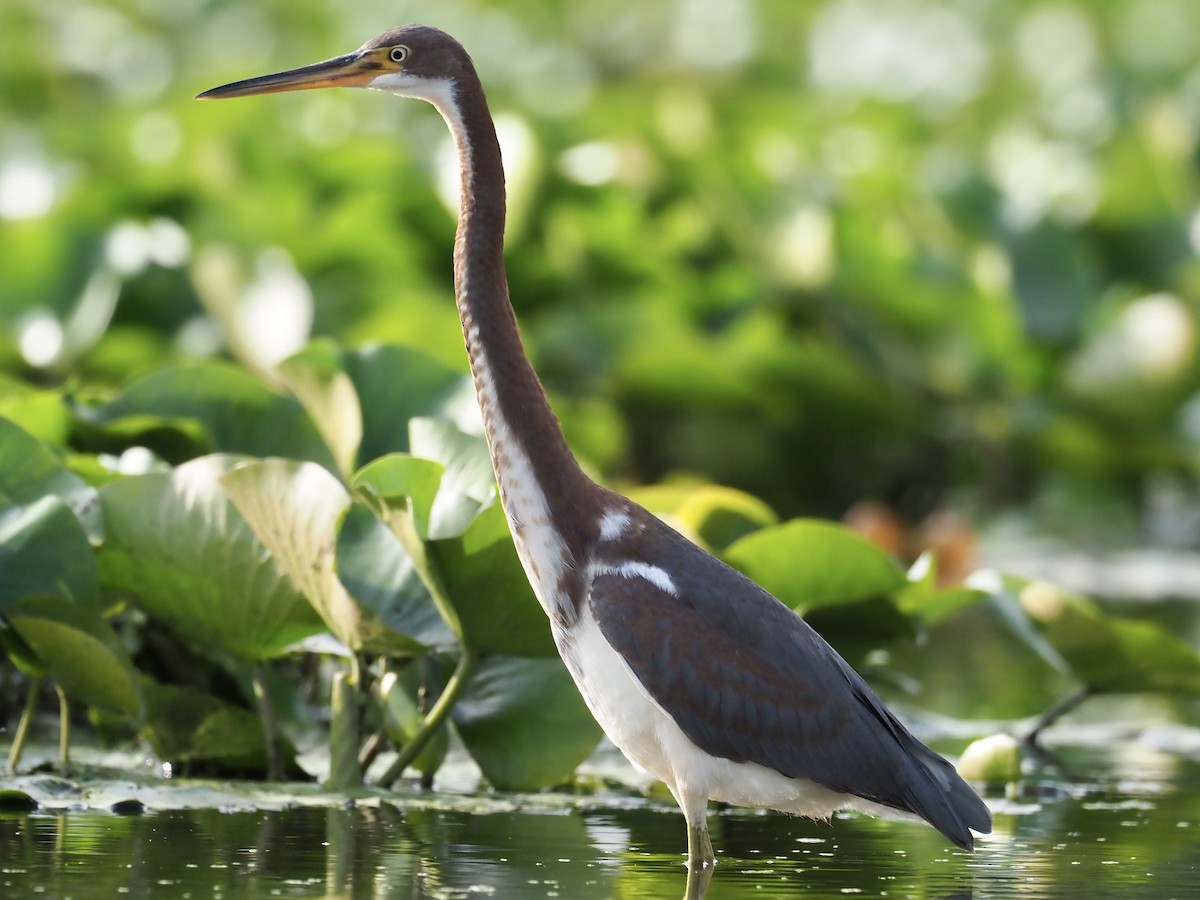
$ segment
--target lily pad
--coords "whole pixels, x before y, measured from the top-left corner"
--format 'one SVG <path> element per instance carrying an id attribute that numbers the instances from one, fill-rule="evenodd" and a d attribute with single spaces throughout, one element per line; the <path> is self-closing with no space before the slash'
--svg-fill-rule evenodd
<path id="1" fill-rule="evenodd" d="M 102 583 L 107 589 L 134 596 L 140 606 L 198 647 L 217 647 L 244 659 L 259 660 L 281 655 L 291 645 L 320 630 L 321 624 L 307 601 L 289 579 L 283 567 L 251 529 L 222 488 L 221 477 L 243 461 L 236 456 L 208 456 L 187 463 L 170 472 L 129 477 L 104 486 L 100 493 L 109 534 L 98 556 Z"/>
<path id="2" fill-rule="evenodd" d="M 518 557 L 501 506 L 495 505 L 484 509 L 461 537 L 428 542 L 428 558 L 439 574 L 460 621 L 466 645 L 476 653 L 528 657 L 558 657 L 545 614 L 534 595 Z"/>

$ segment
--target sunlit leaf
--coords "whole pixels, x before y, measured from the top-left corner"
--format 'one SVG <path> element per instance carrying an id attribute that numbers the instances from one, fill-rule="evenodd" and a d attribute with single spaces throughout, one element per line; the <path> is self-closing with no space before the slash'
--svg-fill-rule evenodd
<path id="1" fill-rule="evenodd" d="M 414 621 L 414 627 L 423 633 L 433 625 L 421 598 L 421 589 L 411 574 L 382 575 L 378 572 L 361 574 L 369 597 L 386 604 L 382 611 L 373 610 L 353 598 L 337 573 L 339 530 L 352 505 L 350 495 L 338 480 L 317 464 L 271 459 L 243 464 L 222 476 L 221 482 L 230 499 L 275 560 L 313 606 L 336 637 L 354 650 L 405 655 L 420 653 L 425 646 L 414 637 L 394 629 L 403 625 L 414 606 L 422 611 Z M 376 547 L 386 551 L 394 565 L 406 564 L 394 538 L 357 521 L 344 549 L 348 557 L 361 553 L 357 541 L 376 541 Z M 377 579 L 390 580 L 399 594 L 384 589 Z"/>
<path id="2" fill-rule="evenodd" d="M 293 394 L 302 404 L 336 460 L 339 472 L 347 477 L 353 470 L 362 436 L 362 416 L 353 382 L 341 367 L 341 358 L 337 346 L 328 340 L 318 340 L 278 365 L 277 370 Z"/>
<path id="3" fill-rule="evenodd" d="M 103 486 L 101 497 L 109 535 L 98 556 L 104 588 L 133 596 L 144 610 L 165 622 L 190 643 L 201 648 L 217 647 L 245 659 L 264 659 L 283 653 L 290 645 L 320 630 L 320 621 L 277 561 L 248 525 L 221 486 L 220 477 L 242 461 L 239 457 L 213 456 L 196 459 L 170 472 L 135 476 Z"/>
<path id="4" fill-rule="evenodd" d="M 721 551 L 737 540 L 755 531 L 778 524 L 778 518 L 766 503 L 744 492 L 714 484 L 673 484 L 669 483 L 636 489 L 628 495 L 657 515 L 665 516 L 699 538 L 710 548 Z"/>
<path id="5" fill-rule="evenodd" d="M 782 525 L 760 530 L 734 543 L 724 554 L 725 559 L 789 606 L 801 612 L 827 605 L 847 603 L 890 593 L 906 584 L 904 571 L 888 554 L 845 527 L 816 520 L 793 520 Z"/>
<path id="6" fill-rule="evenodd" d="M 467 435 L 445 419 L 414 418 L 409 424 L 411 453 L 415 456 L 440 462 L 445 469 L 439 490 L 430 511 L 430 538 L 453 537 L 461 533 L 481 507 L 492 501 L 495 495 L 495 478 L 485 441 L 481 436 Z"/>
<path id="7" fill-rule="evenodd" d="M 432 510 L 440 488 L 445 468 L 441 463 L 400 453 L 390 453 L 373 461 L 355 473 L 352 484 L 355 488 L 366 489 L 393 507 L 398 505 L 406 506 L 412 516 L 417 534 L 423 541 L 430 537 Z M 472 515 L 478 510 L 478 504 L 474 504 Z"/>
<path id="8" fill-rule="evenodd" d="M 491 658 L 481 662 L 452 711 L 455 728 L 492 786 L 504 790 L 532 790 L 556 784 L 566 778 L 593 751 L 602 734 L 565 667 L 558 659 Z"/>

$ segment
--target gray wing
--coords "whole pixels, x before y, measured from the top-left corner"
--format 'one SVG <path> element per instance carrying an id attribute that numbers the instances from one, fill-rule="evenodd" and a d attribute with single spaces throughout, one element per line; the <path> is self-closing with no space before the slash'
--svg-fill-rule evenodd
<path id="1" fill-rule="evenodd" d="M 670 593 L 644 579 L 617 574 L 598 575 L 590 585 L 589 604 L 603 635 L 626 660 L 639 681 L 696 745 L 711 755 L 739 762 L 752 762 L 924 818 L 956 844 L 969 850 L 974 843 L 969 829 L 990 831 L 990 812 L 949 763 L 915 739 L 840 656 L 796 614 L 745 577 L 691 544 L 672 548 L 674 565 L 667 567 L 677 594 Z"/>

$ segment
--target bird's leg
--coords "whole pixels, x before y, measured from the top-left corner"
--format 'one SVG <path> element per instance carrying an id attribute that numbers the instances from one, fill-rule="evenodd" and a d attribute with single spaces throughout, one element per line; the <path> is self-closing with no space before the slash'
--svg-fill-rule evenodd
<path id="1" fill-rule="evenodd" d="M 714 865 L 715 859 L 707 825 L 707 797 L 705 793 L 689 790 L 686 784 L 667 785 L 684 814 L 688 832 L 688 869 L 695 871 L 709 869 Z"/>
<path id="2" fill-rule="evenodd" d="M 713 865 L 703 868 L 688 868 L 684 900 L 704 900 L 714 872 Z"/>
<path id="3" fill-rule="evenodd" d="M 709 869 L 716 863 L 707 825 L 706 815 L 702 812 L 698 821 L 694 822 L 689 819 L 688 824 L 688 868 L 693 870 Z"/>

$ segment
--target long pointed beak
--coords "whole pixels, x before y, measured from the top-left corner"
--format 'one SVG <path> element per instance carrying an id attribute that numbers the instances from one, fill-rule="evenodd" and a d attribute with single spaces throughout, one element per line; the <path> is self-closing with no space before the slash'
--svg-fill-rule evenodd
<path id="1" fill-rule="evenodd" d="M 213 99 L 332 87 L 365 87 L 381 70 L 379 63 L 366 52 L 356 52 L 298 68 L 235 82 L 211 89 L 197 95 L 196 99 Z"/>

